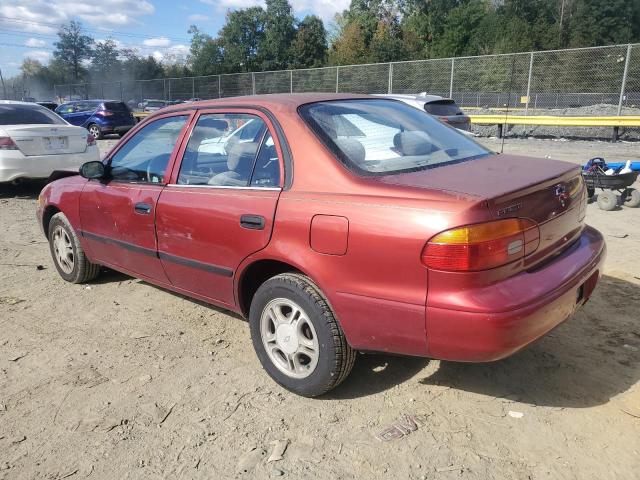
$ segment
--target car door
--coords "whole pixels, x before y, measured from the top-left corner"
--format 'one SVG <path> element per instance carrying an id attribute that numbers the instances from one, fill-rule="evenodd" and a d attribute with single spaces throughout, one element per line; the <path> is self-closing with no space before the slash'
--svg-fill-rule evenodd
<path id="1" fill-rule="evenodd" d="M 283 175 L 281 157 L 274 141 L 273 130 L 267 117 L 258 112 L 231 110 L 224 113 L 217 111 L 201 112 L 192 126 L 188 141 L 184 143 L 169 184 L 163 191 L 157 206 L 156 223 L 159 256 L 166 273 L 173 285 L 194 294 L 228 305 L 234 305 L 233 279 L 239 265 L 247 256 L 265 247 L 269 243 Z M 261 126 L 249 142 L 228 141 L 220 153 L 212 153 L 201 147 L 219 138 L 233 138 L 229 130 L 248 121 L 259 122 Z"/>
<path id="2" fill-rule="evenodd" d="M 169 283 L 158 258 L 155 225 L 157 200 L 166 183 L 171 164 L 179 147 L 179 143 L 191 115 L 182 113 L 166 115 L 146 124 L 140 128 L 106 160 L 108 176 L 105 180 L 89 180 L 82 193 L 79 204 L 82 234 L 95 261 L 131 272 L 137 276 L 149 278 L 160 282 Z"/>

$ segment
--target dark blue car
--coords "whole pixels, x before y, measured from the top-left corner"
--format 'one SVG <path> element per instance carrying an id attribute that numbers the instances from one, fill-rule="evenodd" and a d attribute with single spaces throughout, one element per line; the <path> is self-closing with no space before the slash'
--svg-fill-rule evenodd
<path id="1" fill-rule="evenodd" d="M 67 121 L 73 125 L 84 127 L 97 139 L 101 139 L 106 134 L 116 134 L 123 135 L 134 126 L 136 122 L 129 109 L 125 103 L 111 100 L 80 100 L 65 103 L 56 108 L 55 112 Z"/>

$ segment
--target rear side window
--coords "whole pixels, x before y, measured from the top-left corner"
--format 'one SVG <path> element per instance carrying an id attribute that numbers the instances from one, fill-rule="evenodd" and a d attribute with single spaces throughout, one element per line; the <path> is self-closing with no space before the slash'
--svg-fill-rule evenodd
<path id="1" fill-rule="evenodd" d="M 427 112 L 433 115 L 440 116 L 452 116 L 462 114 L 462 112 L 456 103 L 452 100 L 440 100 L 442 101 L 437 101 L 426 103 L 424 107 Z"/>
<path id="2" fill-rule="evenodd" d="M 36 104 L 0 104 L 0 125 L 17 125 L 40 124 L 51 124 L 56 125 L 65 123 L 60 117 L 46 108 Z"/>
<path id="3" fill-rule="evenodd" d="M 487 149 L 450 127 L 444 125 L 431 115 L 398 101 L 382 99 L 329 101 L 307 104 L 299 108 L 300 114 L 325 145 L 349 168 L 361 175 L 381 175 L 427 169 L 450 163 L 470 160 L 490 153 Z"/>
<path id="4" fill-rule="evenodd" d="M 106 102 L 102 105 L 104 105 L 104 110 L 117 112 L 128 113 L 129 111 L 127 105 L 121 102 Z"/>

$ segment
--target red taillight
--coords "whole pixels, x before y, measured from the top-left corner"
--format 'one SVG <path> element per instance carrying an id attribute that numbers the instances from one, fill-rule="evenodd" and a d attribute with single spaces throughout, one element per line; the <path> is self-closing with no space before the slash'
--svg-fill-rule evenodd
<path id="1" fill-rule="evenodd" d="M 0 150 L 18 150 L 17 146 L 10 137 L 0 137 Z"/>
<path id="2" fill-rule="evenodd" d="M 538 225 L 531 220 L 514 218 L 460 227 L 442 232 L 433 237 L 424 248 L 421 256 L 423 264 L 428 267 L 439 270 L 458 271 L 475 271 L 495 268 L 512 262 L 522 258 L 536 250 L 539 244 L 540 235 Z"/>
<path id="3" fill-rule="evenodd" d="M 96 141 L 95 137 L 91 134 L 88 134 L 87 137 L 87 146 L 92 146 L 96 145 Z"/>
<path id="4" fill-rule="evenodd" d="M 449 119 L 446 117 L 439 117 L 440 121 L 444 122 L 445 123 L 449 123 Z"/>
<path id="5" fill-rule="evenodd" d="M 110 111 L 101 110 L 99 111 L 95 111 L 96 115 L 99 115 L 104 117 L 113 116 L 114 114 L 114 113 Z"/>

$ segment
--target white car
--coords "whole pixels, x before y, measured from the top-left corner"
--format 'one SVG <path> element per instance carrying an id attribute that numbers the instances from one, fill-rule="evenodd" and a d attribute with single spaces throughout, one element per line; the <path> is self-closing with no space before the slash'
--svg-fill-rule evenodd
<path id="1" fill-rule="evenodd" d="M 12 101 L 0 101 L 0 182 L 15 182 L 27 178 L 47 178 L 54 170 L 66 170 L 79 167 L 85 162 L 100 159 L 99 151 L 94 138 L 83 128 L 71 125 L 52 111 L 35 103 Z"/>
<path id="2" fill-rule="evenodd" d="M 464 114 L 463 112 L 453 99 L 434 95 L 430 95 L 425 92 L 416 95 L 404 94 L 375 94 L 375 96 L 397 100 L 437 117 L 440 121 L 458 129 L 464 133 L 472 136 L 470 117 Z"/>

